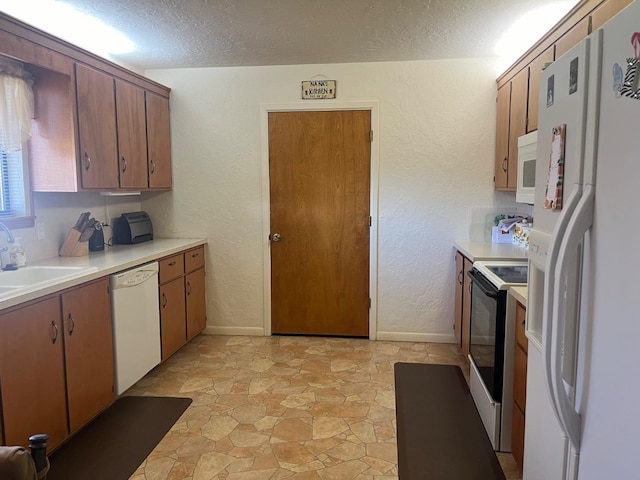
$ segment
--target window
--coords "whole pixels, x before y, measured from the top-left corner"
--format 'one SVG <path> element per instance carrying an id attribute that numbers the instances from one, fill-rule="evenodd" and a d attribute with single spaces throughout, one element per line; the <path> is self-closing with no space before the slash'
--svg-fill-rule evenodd
<path id="1" fill-rule="evenodd" d="M 12 228 L 32 226 L 33 220 L 30 191 L 28 180 L 28 141 L 31 136 L 31 122 L 34 110 L 34 99 L 31 87 L 33 77 L 17 62 L 0 56 L 0 220 Z"/>

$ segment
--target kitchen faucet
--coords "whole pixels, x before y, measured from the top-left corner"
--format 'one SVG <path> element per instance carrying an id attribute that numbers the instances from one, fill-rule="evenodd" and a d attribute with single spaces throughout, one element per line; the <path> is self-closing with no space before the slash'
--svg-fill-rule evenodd
<path id="1" fill-rule="evenodd" d="M 7 240 L 7 244 L 15 243 L 15 240 L 12 234 L 7 226 L 2 222 L 0 222 L 0 230 L 3 230 L 6 234 Z M 8 250 L 8 245 L 4 245 L 0 247 L 0 253 L 4 252 Z M 4 267 L 2 264 L 2 259 L 0 259 L 0 268 Z"/>
<path id="2" fill-rule="evenodd" d="M 6 234 L 7 239 L 7 243 L 15 243 L 15 240 L 11 232 L 7 226 L 2 222 L 0 220 L 0 230 L 3 230 Z M 0 251 L 6 251 L 9 247 L 5 246 L 0 249 Z"/>

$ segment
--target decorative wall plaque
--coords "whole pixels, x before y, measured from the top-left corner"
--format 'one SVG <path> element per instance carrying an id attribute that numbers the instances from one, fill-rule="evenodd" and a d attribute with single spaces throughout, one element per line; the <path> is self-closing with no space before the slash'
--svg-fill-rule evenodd
<path id="1" fill-rule="evenodd" d="M 312 80 L 310 81 L 302 81 L 302 99 L 336 99 L 336 80 Z"/>

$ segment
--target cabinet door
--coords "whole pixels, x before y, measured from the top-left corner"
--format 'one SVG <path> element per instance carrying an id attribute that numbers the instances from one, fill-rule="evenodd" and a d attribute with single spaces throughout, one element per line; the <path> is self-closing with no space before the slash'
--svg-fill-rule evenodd
<path id="1" fill-rule="evenodd" d="M 65 336 L 65 350 L 70 431 L 74 432 L 90 420 L 114 400 L 114 376 L 113 335 L 111 317 L 111 306 L 108 277 L 62 294 L 63 319 Z"/>
<path id="2" fill-rule="evenodd" d="M 559 58 L 589 35 L 589 17 L 587 16 L 580 21 L 555 42 L 555 59 Z"/>
<path id="3" fill-rule="evenodd" d="M 518 138 L 526 134 L 527 128 L 528 86 L 528 69 L 524 68 L 511 80 L 511 97 L 509 123 L 509 151 L 508 160 L 507 187 L 505 190 L 512 191 L 516 191 L 517 185 Z"/>
<path id="4" fill-rule="evenodd" d="M 149 188 L 171 188 L 172 184 L 171 157 L 170 124 L 169 99 L 160 96 L 146 91 L 147 136 L 148 153 Z"/>
<path id="5" fill-rule="evenodd" d="M 463 300 L 464 278 L 464 256 L 458 251 L 455 258 L 455 295 L 454 318 L 454 333 L 457 345 L 461 348 L 462 332 L 462 318 Z"/>
<path id="6" fill-rule="evenodd" d="M 463 291 L 462 325 L 462 332 L 461 349 L 464 355 L 468 356 L 470 350 L 469 346 L 470 342 L 470 329 L 471 307 L 471 293 L 472 283 L 471 279 L 466 272 L 472 269 L 472 261 L 465 257 L 463 264 L 463 284 L 464 282 Z"/>
<path id="7" fill-rule="evenodd" d="M 514 403 L 512 411 L 512 423 L 511 446 L 513 457 L 521 473 L 523 469 L 524 441 L 525 423 L 525 416 Z"/>
<path id="8" fill-rule="evenodd" d="M 542 71 L 546 63 L 554 61 L 554 48 L 550 47 L 535 59 L 529 66 L 529 78 L 528 101 L 527 128 L 527 133 L 537 130 L 538 126 L 539 97 L 540 81 Z"/>
<path id="9" fill-rule="evenodd" d="M 509 83 L 498 89 L 497 98 L 496 144 L 495 171 L 495 189 L 503 189 L 507 187 L 508 158 L 509 154 L 509 116 L 511 92 L 511 84 Z"/>
<path id="10" fill-rule="evenodd" d="M 161 332 L 162 361 L 170 356 L 183 346 L 186 342 L 186 323 L 185 300 L 185 289 L 184 278 L 180 277 L 166 284 L 160 286 L 160 310 Z"/>
<path id="11" fill-rule="evenodd" d="M 144 90 L 130 83 L 117 79 L 116 86 L 117 125 L 118 137 L 119 165 L 119 182 L 121 188 L 146 189 L 148 185 L 147 160 L 146 122 L 145 105 L 145 94 Z"/>
<path id="12" fill-rule="evenodd" d="M 591 14 L 592 24 L 592 32 L 603 26 L 603 24 L 618 13 L 632 2 L 632 0 L 607 0 L 598 6 Z"/>
<path id="13" fill-rule="evenodd" d="M 206 306 L 205 283 L 205 270 L 202 268 L 190 273 L 185 276 L 187 331 L 187 340 L 190 340 L 200 333 L 206 327 Z"/>
<path id="14" fill-rule="evenodd" d="M 67 436 L 67 410 L 65 392 L 65 387 L 62 327 L 61 323 L 59 297 L 54 297 L 9 313 L 0 315 L 0 385 L 4 423 L 5 441 L 8 445 L 27 445 L 29 436 L 35 433 L 47 433 L 49 437 L 49 448 L 56 448 Z"/>
<path id="15" fill-rule="evenodd" d="M 118 162 L 116 128 L 116 116 L 114 86 L 114 79 L 108 75 L 80 64 L 76 64 L 76 84 L 80 146 L 80 163 L 82 184 L 82 188 L 118 188 Z"/>

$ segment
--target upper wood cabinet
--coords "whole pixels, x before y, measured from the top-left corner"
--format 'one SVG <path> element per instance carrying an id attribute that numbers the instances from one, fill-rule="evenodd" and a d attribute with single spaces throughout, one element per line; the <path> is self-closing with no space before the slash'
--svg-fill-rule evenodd
<path id="1" fill-rule="evenodd" d="M 555 43 L 555 51 L 556 57 L 558 59 L 588 36 L 589 32 L 590 18 L 586 17 L 581 20 L 572 28 L 568 31 L 559 39 Z"/>
<path id="2" fill-rule="evenodd" d="M 591 14 L 591 31 L 594 31 L 602 27 L 604 23 L 631 3 L 634 0 L 607 0 L 598 6 Z"/>
<path id="3" fill-rule="evenodd" d="M 34 76 L 35 115 L 29 151 L 33 191 L 56 192 L 167 189 L 172 188 L 169 113 L 169 89 L 144 77 L 21 22 L 0 12 L 0 53 L 20 61 Z"/>
<path id="4" fill-rule="evenodd" d="M 146 118 L 145 107 L 145 93 L 143 89 L 120 79 L 116 79 L 116 99 L 119 172 L 119 186 L 124 189 L 144 189 L 148 187 Z"/>
<path id="5" fill-rule="evenodd" d="M 171 156 L 169 99 L 149 92 L 146 92 L 146 108 L 147 130 L 148 154 L 149 188 L 172 188 Z"/>
<path id="6" fill-rule="evenodd" d="M 605 22 L 629 4 L 633 0 L 582 0 L 567 15 L 497 79 L 496 151 L 495 162 L 495 190 L 515 191 L 517 186 L 517 141 L 519 136 L 537 130 L 539 111 L 539 94 L 541 73 L 546 63 L 552 62 L 567 52 L 594 30 L 601 27 Z"/>
<path id="7" fill-rule="evenodd" d="M 86 189 L 115 189 L 119 187 L 118 174 L 118 151 L 115 98 L 114 91 L 115 86 L 113 77 L 83 65 L 76 64 L 76 83 L 78 118 L 78 124 L 80 143 L 80 155 L 79 166 L 81 175 L 82 187 Z"/>
<path id="8" fill-rule="evenodd" d="M 515 191 L 517 184 L 517 138 L 526 133 L 528 101 L 528 68 L 520 72 L 507 84 L 498 89 L 497 108 L 496 150 L 495 169 L 495 186 L 496 190 Z"/>
<path id="9" fill-rule="evenodd" d="M 538 129 L 539 97 L 540 81 L 543 69 L 547 63 L 553 62 L 554 58 L 554 48 L 550 47 L 534 60 L 529 66 L 529 83 L 528 102 L 527 125 L 527 133 L 534 131 Z"/>

